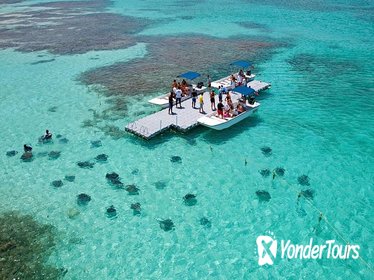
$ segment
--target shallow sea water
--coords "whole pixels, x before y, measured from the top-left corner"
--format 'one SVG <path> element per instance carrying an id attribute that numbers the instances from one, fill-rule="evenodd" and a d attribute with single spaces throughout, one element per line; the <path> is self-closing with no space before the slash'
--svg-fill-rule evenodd
<path id="1" fill-rule="evenodd" d="M 160 21 L 142 31 L 140 35 L 181 35 L 194 33 L 225 38 L 235 36 L 288 43 L 276 50 L 270 59 L 258 62 L 254 71 L 260 80 L 272 82 L 272 89 L 260 96 L 261 107 L 256 115 L 225 131 L 218 132 L 199 127 L 185 134 L 168 132 L 150 141 L 144 141 L 121 131 L 128 122 L 155 111 L 146 101 L 158 93 L 122 99 L 127 101 L 127 112 L 123 119 L 111 119 L 111 114 L 95 118 L 109 107 L 108 98 L 96 87 L 88 87 L 78 82 L 78 75 L 90 69 L 141 58 L 147 55 L 147 45 L 142 43 L 123 50 L 97 51 L 72 55 L 53 55 L 46 52 L 23 53 L 8 49 L 0 51 L 1 116 L 0 127 L 2 142 L 0 151 L 0 211 L 16 210 L 33 215 L 39 222 L 51 224 L 59 230 L 58 243 L 47 263 L 68 269 L 64 279 L 298 279 L 302 278 L 339 279 L 369 279 L 373 277 L 373 164 L 374 110 L 373 87 L 373 22 L 367 14 L 373 11 L 373 4 L 363 1 L 302 1 L 281 2 L 269 1 L 237 1 L 234 5 L 228 1 L 191 1 L 189 6 L 180 1 L 137 1 L 131 4 L 113 0 L 107 11 Z M 273 266 L 258 267 L 256 237 L 270 231 L 278 238 L 306 244 L 312 236 L 318 245 L 332 239 L 345 243 L 330 225 L 352 244 L 361 245 L 360 254 L 368 265 L 359 260 L 276 260 Z M 117 172 L 125 185 L 134 183 L 140 190 L 138 195 L 129 195 L 126 191 L 109 185 L 105 177 L 107 172 Z M 69 139 L 68 143 L 62 143 L 55 137 L 52 144 L 38 144 L 38 138 L 46 128 Z M 33 144 L 35 157 L 32 162 L 21 162 L 21 148 L 24 143 Z M 273 170 L 279 166 L 285 169 L 285 176 L 262 177 L 258 170 L 266 169 Z M 22 10 L 23 6 L 46 1 L 27 1 L 21 4 L 5 5 L 0 11 L 4 13 Z M 310 188 L 316 192 L 311 206 L 305 199 L 297 200 L 298 192 Z M 85 192 L 93 198 L 86 207 L 78 207 L 75 196 Z M 159 227 L 158 219 L 173 219 L 175 230 L 166 232 Z M 197 205 L 186 206 L 182 199 L 187 193 L 197 194 Z M 267 190 L 271 196 L 270 202 L 260 202 L 256 195 L 256 190 Z M 117 218 L 106 218 L 105 211 L 111 204 L 117 208 Z M 61 156 L 53 161 L 39 152 L 61 151 Z M 297 178 L 305 173 L 310 179 L 310 186 L 300 186 Z M 80 161 L 95 162 L 93 169 L 83 169 L 76 165 Z M 141 202 L 141 215 L 134 216 L 130 204 Z M 107 163 L 96 162 L 95 157 L 103 153 L 109 156 Z M 61 188 L 51 187 L 53 180 L 64 180 Z M 205 216 L 211 223 L 211 227 L 201 226 L 200 221 Z M 260 149 L 265 146 L 272 147 L 271 155 L 267 156 Z M 7 157 L 6 152 L 14 149 L 20 152 L 14 157 Z M 318 227 L 319 210 L 323 212 L 329 224 L 323 219 Z M 75 182 L 64 181 L 65 175 L 76 175 Z M 92 147 L 91 141 L 101 140 L 102 146 Z M 68 218 L 74 209 L 79 210 L 79 216 Z M 182 157 L 180 163 L 170 161 L 172 156 Z M 120 127 L 120 131 L 110 130 L 112 126 Z"/>

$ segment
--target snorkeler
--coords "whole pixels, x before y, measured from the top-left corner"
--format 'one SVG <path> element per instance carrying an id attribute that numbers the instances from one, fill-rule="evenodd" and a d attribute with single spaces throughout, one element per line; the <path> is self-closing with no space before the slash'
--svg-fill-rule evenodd
<path id="1" fill-rule="evenodd" d="M 24 144 L 23 148 L 24 146 L 24 152 L 32 152 L 32 147 L 30 145 Z"/>
<path id="2" fill-rule="evenodd" d="M 43 140 L 47 140 L 52 139 L 52 133 L 49 132 L 49 130 L 46 130 L 46 132 L 44 136 L 43 135 Z"/>

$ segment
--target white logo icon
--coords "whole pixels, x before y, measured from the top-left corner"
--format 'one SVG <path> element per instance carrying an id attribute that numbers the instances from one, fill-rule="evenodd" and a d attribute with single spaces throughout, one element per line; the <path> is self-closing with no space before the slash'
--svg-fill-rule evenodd
<path id="1" fill-rule="evenodd" d="M 276 257 L 277 249 L 277 241 L 272 238 L 269 236 L 258 236 L 256 242 L 258 250 L 258 256 L 259 258 L 258 263 L 261 267 L 262 266 L 266 264 L 273 265 L 274 261 Z"/>

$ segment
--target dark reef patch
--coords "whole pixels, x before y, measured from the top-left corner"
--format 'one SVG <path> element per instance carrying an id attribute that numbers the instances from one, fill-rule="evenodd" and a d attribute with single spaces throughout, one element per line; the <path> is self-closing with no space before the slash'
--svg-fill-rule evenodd
<path id="1" fill-rule="evenodd" d="M 264 42 L 242 38 L 235 38 L 235 45 L 232 38 L 225 39 L 209 37 L 207 36 L 185 35 L 180 37 L 176 36 L 165 36 L 161 37 L 143 36 L 138 36 L 137 40 L 148 44 L 148 54 L 145 58 L 137 59 L 124 63 L 117 63 L 113 65 L 93 69 L 83 73 L 79 79 L 83 83 L 87 85 L 99 85 L 106 89 L 105 93 L 109 96 L 117 95 L 128 96 L 153 92 L 156 90 L 162 91 L 168 89 L 173 78 L 177 73 L 181 73 L 189 69 L 199 69 L 199 73 L 210 73 L 213 79 L 219 78 L 222 72 L 227 72 L 228 63 L 237 59 L 246 59 L 255 57 L 261 59 L 271 55 L 271 49 L 281 45 L 277 43 Z M 138 89 L 136 91 L 130 90 L 135 88 Z"/>
<path id="2" fill-rule="evenodd" d="M 0 279 L 61 279 L 64 273 L 66 273 L 64 269 L 57 268 L 47 264 L 50 255 L 55 244 L 56 229 L 49 225 L 44 225 L 37 222 L 29 215 L 23 215 L 17 212 L 5 212 L 0 215 Z"/>
<path id="3" fill-rule="evenodd" d="M 15 13 L 8 13 L 0 15 L 0 26 L 5 26 L 1 29 L 0 44 L 0 49 L 12 47 L 17 50 L 26 52 L 46 50 L 55 54 L 73 54 L 84 53 L 95 50 L 103 50 L 122 49 L 136 44 L 136 39 L 133 35 L 143 30 L 152 21 L 143 19 L 106 12 L 104 9 L 111 1 L 93 0 L 95 1 L 66 1 L 39 3 L 31 6 L 41 8 L 41 10 L 23 11 Z M 33 64 L 52 62 L 52 60 L 41 60 Z M 6 23 L 12 20 L 12 26 Z"/>
<path id="4" fill-rule="evenodd" d="M 257 193 L 256 194 L 260 202 L 269 202 L 271 198 L 271 197 L 270 193 L 264 190 L 259 190 L 255 192 Z"/>

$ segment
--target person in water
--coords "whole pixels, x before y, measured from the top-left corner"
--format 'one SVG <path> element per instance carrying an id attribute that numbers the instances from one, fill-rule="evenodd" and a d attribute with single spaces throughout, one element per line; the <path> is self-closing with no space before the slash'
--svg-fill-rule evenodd
<path id="1" fill-rule="evenodd" d="M 27 152 L 32 152 L 32 147 L 30 145 L 24 144 L 23 148 L 24 146 L 24 150 L 25 154 Z"/>
<path id="2" fill-rule="evenodd" d="M 49 130 L 46 130 L 46 132 L 44 136 L 43 135 L 43 140 L 48 140 L 52 139 L 52 133 L 49 132 Z"/>

